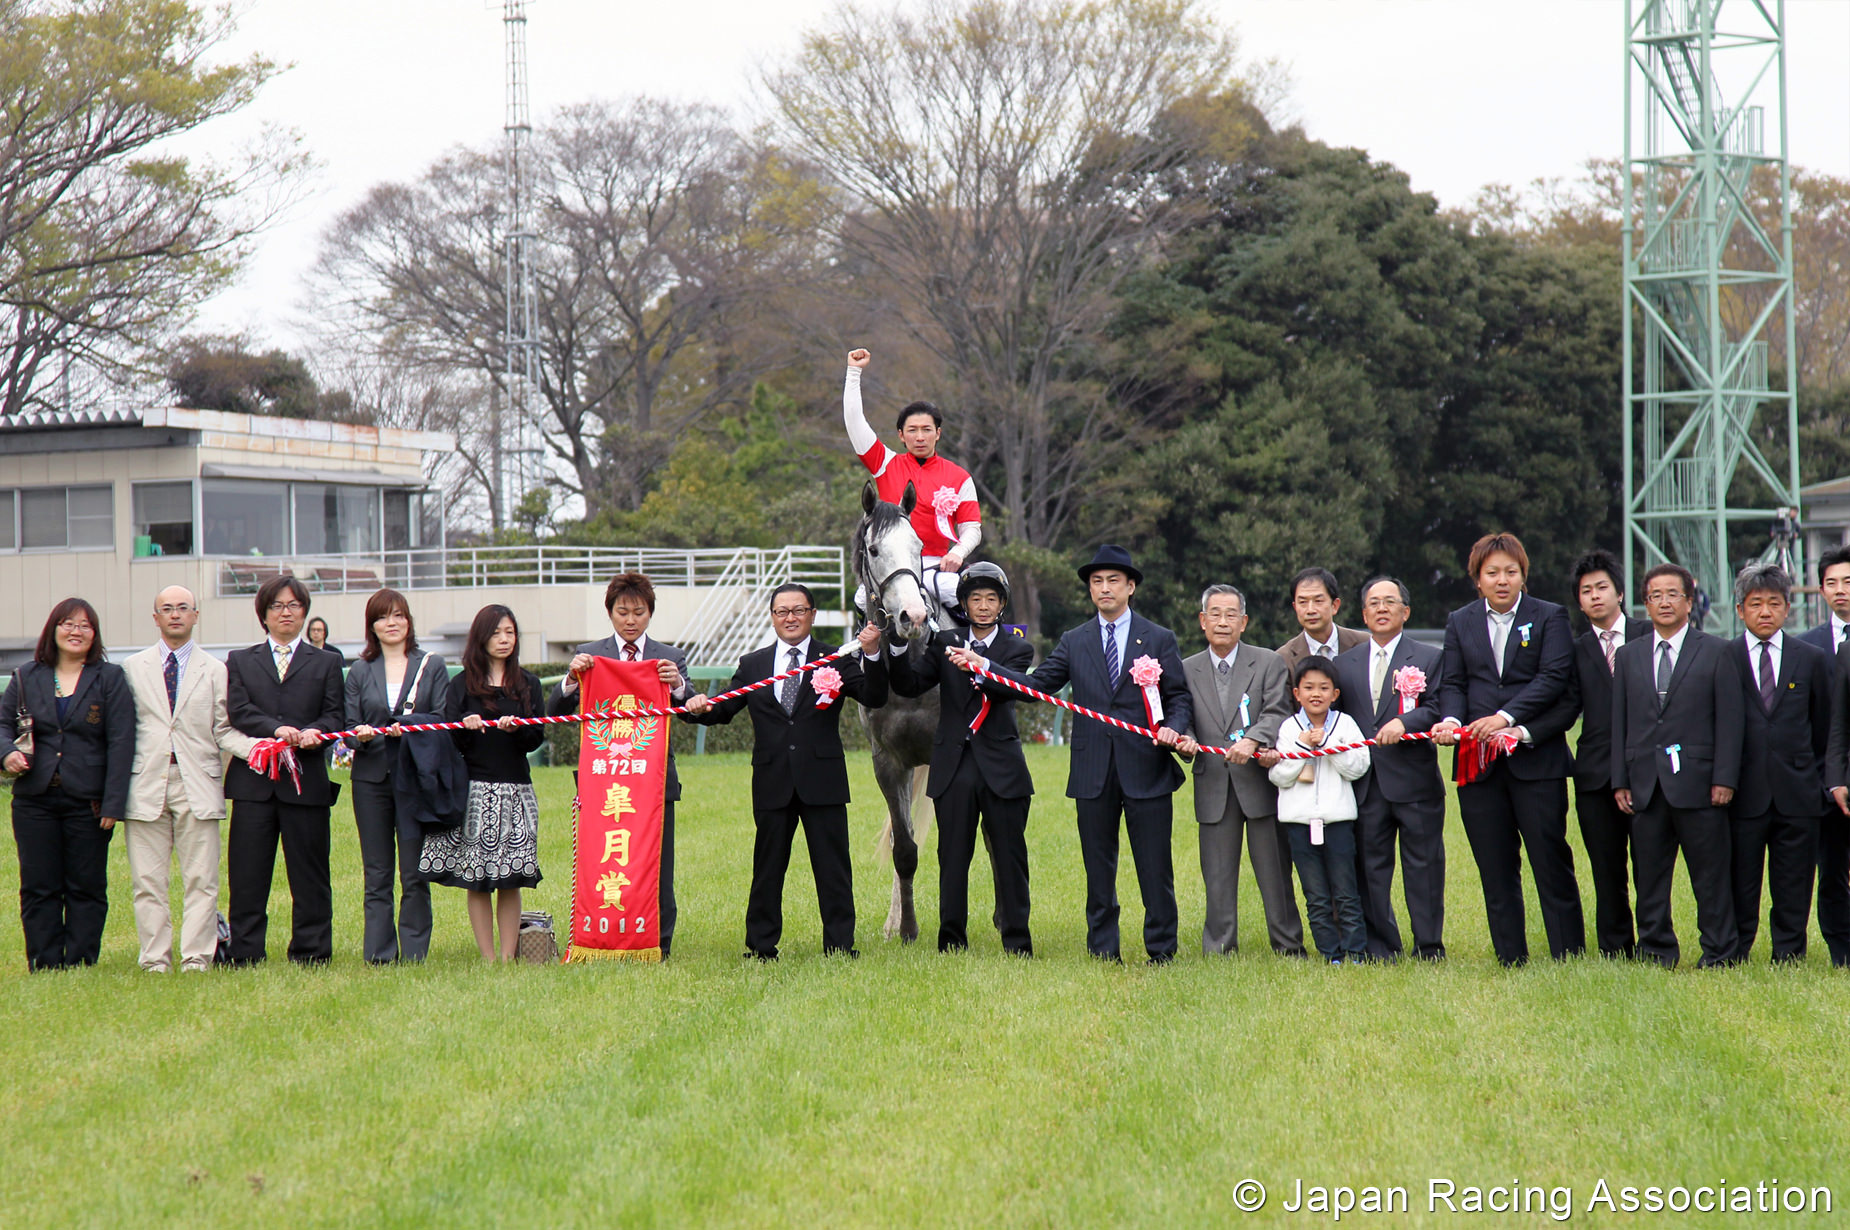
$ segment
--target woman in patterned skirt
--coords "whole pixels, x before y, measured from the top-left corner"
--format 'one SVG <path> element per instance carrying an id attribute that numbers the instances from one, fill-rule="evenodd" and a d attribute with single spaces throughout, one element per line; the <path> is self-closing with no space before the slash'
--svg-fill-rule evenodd
<path id="1" fill-rule="evenodd" d="M 513 612 L 503 605 L 489 605 L 475 616 L 462 654 L 463 686 L 450 689 L 444 717 L 468 727 L 452 735 L 468 765 L 470 781 L 466 820 L 460 828 L 427 834 L 419 869 L 430 881 L 467 890 L 470 921 L 481 956 L 490 962 L 497 958 L 496 923 L 500 930 L 499 958 L 509 961 L 515 959 L 521 915 L 521 889 L 535 886 L 542 880 L 537 857 L 537 805 L 527 755 L 543 742 L 544 726 L 510 726 L 511 719 L 543 713 L 543 689 L 536 675 L 519 667 L 519 629 Z"/>

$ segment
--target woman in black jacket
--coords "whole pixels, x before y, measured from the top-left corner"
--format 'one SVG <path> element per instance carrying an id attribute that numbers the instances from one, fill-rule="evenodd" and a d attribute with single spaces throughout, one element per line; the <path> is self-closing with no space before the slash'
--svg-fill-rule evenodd
<path id="1" fill-rule="evenodd" d="M 0 700 L 0 766 L 14 775 L 12 813 L 19 863 L 21 914 L 29 970 L 96 964 L 107 914 L 107 857 L 114 826 L 126 811 L 136 735 L 136 707 L 121 666 L 106 662 L 97 613 L 83 598 L 68 598 L 54 608 L 44 626 L 32 661 L 16 672 Z M 17 744 L 30 731 L 30 751 Z"/>
<path id="2" fill-rule="evenodd" d="M 352 767 L 353 808 L 361 847 L 365 888 L 363 955 L 368 962 L 421 961 L 427 955 L 432 928 L 429 886 L 418 867 L 425 834 L 415 818 L 398 814 L 392 782 L 399 720 L 406 713 L 435 714 L 443 712 L 450 689 L 447 667 L 441 657 L 418 650 L 413 621 L 403 594 L 383 588 L 369 598 L 366 608 L 365 648 L 345 680 L 345 719 L 355 731 Z M 401 882 L 398 924 L 393 923 L 394 853 Z"/>
<path id="3" fill-rule="evenodd" d="M 544 741 L 544 726 L 511 726 L 510 718 L 542 715 L 545 695 L 537 675 L 519 666 L 519 630 L 512 610 L 497 604 L 483 608 L 473 620 L 463 654 L 463 677 L 450 691 L 445 720 L 462 722 L 469 728 L 453 736 L 467 763 L 470 777 L 467 817 L 462 827 L 434 832 L 427 837 L 420 869 L 431 881 L 468 890 L 468 909 L 478 948 L 486 961 L 515 959 L 521 912 L 521 889 L 537 886 L 541 879 L 537 858 L 537 802 L 526 757 Z M 494 940 L 497 920 L 500 928 L 499 950 Z"/>

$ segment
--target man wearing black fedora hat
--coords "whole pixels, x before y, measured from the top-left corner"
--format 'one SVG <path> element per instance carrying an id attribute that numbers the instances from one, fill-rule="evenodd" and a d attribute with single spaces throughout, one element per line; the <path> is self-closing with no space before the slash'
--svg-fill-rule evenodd
<path id="1" fill-rule="evenodd" d="M 1171 853 L 1172 797 L 1185 778 L 1175 758 L 1181 731 L 1189 728 L 1193 708 L 1175 635 L 1128 609 L 1142 575 L 1124 548 L 1107 543 L 1078 572 L 1098 613 L 1096 618 L 1068 631 L 1045 661 L 1032 672 L 1018 673 L 984 662 L 995 673 L 1052 695 L 1070 683 L 1074 703 L 1160 733 L 1154 741 L 1082 716 L 1074 719 L 1067 796 L 1074 799 L 1087 883 L 1087 948 L 1095 958 L 1119 960 L 1119 905 L 1116 892 L 1120 815 L 1127 833 L 1145 911 L 1144 944 L 1151 963 L 1172 961 L 1177 949 L 1178 918 Z M 946 652 L 964 670 L 984 661 L 966 650 L 953 648 Z"/>

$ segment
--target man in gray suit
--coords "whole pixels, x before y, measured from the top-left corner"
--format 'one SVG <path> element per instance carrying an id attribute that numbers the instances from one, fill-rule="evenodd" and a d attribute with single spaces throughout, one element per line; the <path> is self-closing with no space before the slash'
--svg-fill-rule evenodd
<path id="1" fill-rule="evenodd" d="M 1286 956 L 1305 956 L 1302 927 L 1277 832 L 1277 792 L 1253 757 L 1260 749 L 1273 746 L 1280 725 L 1293 708 L 1284 661 L 1273 651 L 1240 643 L 1248 622 L 1244 596 L 1232 585 L 1215 584 L 1203 591 L 1199 619 L 1208 647 L 1183 662 L 1192 700 L 1191 747 L 1203 742 L 1230 748 L 1228 756 L 1197 755 L 1193 768 L 1201 867 L 1206 889 L 1206 914 L 1202 940 L 1204 954 L 1237 952 L 1237 896 L 1243 831 L 1246 837 L 1274 951 Z"/>
<path id="2" fill-rule="evenodd" d="M 594 656 L 626 661 L 655 661 L 660 679 L 669 686 L 671 704 L 682 704 L 690 694 L 684 650 L 646 636 L 657 599 L 652 583 L 644 574 L 634 572 L 615 575 L 606 588 L 605 603 L 614 635 L 578 646 L 565 678 L 556 687 L 548 703 L 548 713 L 558 716 L 576 711 L 579 701 L 579 677 L 590 669 Z M 661 956 L 668 958 L 677 915 L 673 884 L 673 845 L 675 804 L 682 795 L 673 753 L 669 754 L 665 781 L 659 887 Z"/>

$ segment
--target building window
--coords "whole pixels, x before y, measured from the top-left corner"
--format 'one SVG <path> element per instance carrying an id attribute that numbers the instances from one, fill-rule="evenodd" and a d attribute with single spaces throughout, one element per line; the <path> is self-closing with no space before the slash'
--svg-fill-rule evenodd
<path id="1" fill-rule="evenodd" d="M 19 493 L 19 545 L 25 549 L 107 549 L 114 546 L 113 486 L 103 485 L 23 489 Z"/>
<path id="2" fill-rule="evenodd" d="M 290 552 L 290 521 L 289 488 L 286 484 L 246 481 L 204 479 L 202 493 L 205 553 L 209 555 L 250 556 L 287 556 Z"/>
<path id="3" fill-rule="evenodd" d="M 17 530 L 17 492 L 12 490 L 0 491 L 0 550 L 7 551 L 16 550 L 18 545 Z"/>
<path id="4" fill-rule="evenodd" d="M 299 555 L 359 553 L 380 550 L 380 511 L 379 488 L 331 484 L 294 484 L 295 534 L 295 553 Z"/>
<path id="5" fill-rule="evenodd" d="M 388 550 L 416 549 L 426 544 L 423 533 L 424 502 L 422 493 L 405 489 L 389 489 L 384 492 L 384 547 Z"/>
<path id="6" fill-rule="evenodd" d="M 190 555 L 194 553 L 193 491 L 191 482 L 137 483 L 132 489 L 134 532 L 138 539 L 146 537 L 154 555 Z"/>

